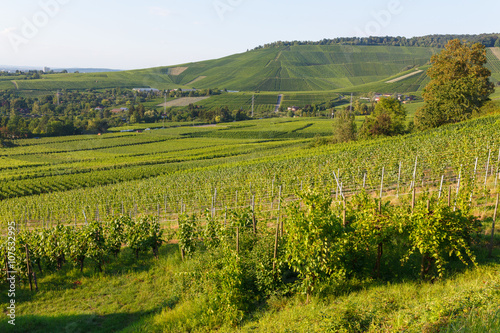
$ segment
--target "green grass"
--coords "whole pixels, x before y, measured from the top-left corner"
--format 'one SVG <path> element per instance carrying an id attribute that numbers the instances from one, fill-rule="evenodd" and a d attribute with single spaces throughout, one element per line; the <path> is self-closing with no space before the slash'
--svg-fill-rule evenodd
<path id="1" fill-rule="evenodd" d="M 207 259 L 203 253 L 185 262 L 181 261 L 177 245 L 166 245 L 161 248 L 158 261 L 143 253 L 138 261 L 127 248 L 118 257 L 105 265 L 103 273 L 95 273 L 91 264 L 81 273 L 76 269 L 66 267 L 60 272 L 46 272 L 38 277 L 39 292 L 30 292 L 26 285 L 16 287 L 16 326 L 11 326 L 4 319 L 0 323 L 0 331 L 11 332 L 122 332 L 204 332 L 210 329 L 210 314 L 206 313 L 209 295 L 202 293 L 203 286 L 198 286 L 193 273 Z M 494 260 L 488 260 L 481 253 L 479 268 L 461 269 L 434 284 L 415 281 L 404 281 L 389 283 L 378 281 L 353 281 L 349 283 L 325 285 L 323 292 L 312 298 L 309 304 L 305 304 L 305 296 L 298 294 L 291 296 L 273 296 L 245 316 L 238 328 L 227 324 L 211 328 L 226 332 L 324 332 L 329 331 L 340 332 L 497 332 L 500 328 L 500 264 L 497 251 Z M 5 307 L 9 300 L 4 292 L 0 296 L 1 307 Z"/>
<path id="2" fill-rule="evenodd" d="M 327 297 L 323 299 L 316 299 L 310 304 L 304 304 L 304 298 L 300 297 L 289 300 L 271 299 L 269 308 L 256 316 L 254 320 L 244 326 L 241 331 L 248 332 L 283 332 L 288 331 L 309 332 L 342 331 L 351 332 L 472 332 L 496 332 L 500 327 L 500 292 L 498 288 L 500 265 L 496 264 L 457 275 L 453 278 L 433 284 L 408 282 L 383 285 L 365 286 L 363 290 L 352 292 L 339 297 Z"/>

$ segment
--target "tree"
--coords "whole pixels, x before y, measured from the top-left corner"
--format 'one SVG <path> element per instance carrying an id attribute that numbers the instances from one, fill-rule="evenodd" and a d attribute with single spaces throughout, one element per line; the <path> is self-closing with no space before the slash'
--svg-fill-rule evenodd
<path id="1" fill-rule="evenodd" d="M 333 138 L 334 143 L 346 142 L 350 141 L 355 140 L 356 136 L 356 130 L 355 119 L 354 115 L 351 111 L 346 108 L 342 111 L 337 112 L 334 119 L 333 123 L 334 139 Z"/>
<path id="2" fill-rule="evenodd" d="M 425 104 L 416 114 L 415 121 L 417 128 L 422 129 L 437 127 L 447 123 L 455 123 L 469 118 L 482 107 L 485 102 L 489 100 L 489 95 L 494 92 L 494 85 L 490 80 L 491 72 L 485 66 L 487 61 L 486 54 L 486 48 L 481 44 L 477 43 L 473 45 L 463 44 L 456 39 L 447 43 L 445 50 L 431 58 L 432 66 L 426 73 L 432 79 L 424 90 L 423 96 Z"/>
<path id="3" fill-rule="evenodd" d="M 137 121 L 140 121 L 144 119 L 144 115 L 146 111 L 144 106 L 143 104 L 139 104 L 137 108 Z"/>
<path id="4" fill-rule="evenodd" d="M 357 99 L 354 104 L 354 111 L 356 115 L 362 114 L 362 105 L 359 99 Z"/>
<path id="5" fill-rule="evenodd" d="M 494 45 L 496 47 L 500 47 L 500 36 L 499 36 Z"/>
<path id="6" fill-rule="evenodd" d="M 377 103 L 373 112 L 370 116 L 367 117 L 361 129 L 360 136 L 364 138 L 378 136 L 389 136 L 403 134 L 405 130 L 406 109 L 404 107 L 397 99 L 391 98 L 381 98 L 379 102 Z"/>

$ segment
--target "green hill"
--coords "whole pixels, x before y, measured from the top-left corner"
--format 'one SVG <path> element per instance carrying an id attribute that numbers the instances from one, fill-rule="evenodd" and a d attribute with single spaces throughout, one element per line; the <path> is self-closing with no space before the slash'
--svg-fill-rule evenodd
<path id="1" fill-rule="evenodd" d="M 418 47 L 367 46 L 331 45 L 327 46 L 313 45 L 296 46 L 255 50 L 218 59 L 187 64 L 171 67 L 163 67 L 141 70 L 104 73 L 82 74 L 65 74 L 45 75 L 39 80 L 16 80 L 18 89 L 27 90 L 81 89 L 94 88 L 98 89 L 116 87 L 141 87 L 148 86 L 160 89 L 177 88 L 225 88 L 230 90 L 253 91 L 320 91 L 342 89 L 382 81 L 401 72 L 427 64 L 432 54 L 437 52 L 438 48 Z"/>
<path id="2" fill-rule="evenodd" d="M 381 45 L 298 45 L 259 49 L 218 59 L 185 64 L 176 66 L 117 72 L 80 74 L 60 74 L 44 75 L 38 80 L 30 80 L 0 81 L 0 87 L 25 90 L 87 89 L 92 88 L 99 89 L 121 87 L 125 88 L 142 87 L 152 87 L 160 89 L 187 88 L 216 88 L 243 91 L 311 91 L 362 92 L 374 91 L 383 92 L 417 92 L 423 88 L 428 81 L 425 71 L 391 83 L 386 82 L 392 79 L 397 78 L 427 64 L 433 54 L 440 52 L 438 47 L 385 46 Z M 489 66 L 494 80 L 500 80 L 500 61 L 490 49 L 488 49 Z"/>

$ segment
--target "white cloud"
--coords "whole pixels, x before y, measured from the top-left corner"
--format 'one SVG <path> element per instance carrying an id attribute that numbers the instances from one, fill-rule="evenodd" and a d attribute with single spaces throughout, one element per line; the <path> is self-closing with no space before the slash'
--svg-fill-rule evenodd
<path id="1" fill-rule="evenodd" d="M 149 7 L 149 10 L 150 14 L 157 16 L 166 17 L 171 15 L 171 11 L 167 9 L 160 7 Z"/>

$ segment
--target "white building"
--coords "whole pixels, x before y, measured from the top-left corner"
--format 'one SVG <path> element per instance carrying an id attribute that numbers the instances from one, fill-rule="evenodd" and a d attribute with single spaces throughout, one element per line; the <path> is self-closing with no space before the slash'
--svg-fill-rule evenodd
<path id="1" fill-rule="evenodd" d="M 145 92 L 149 92 L 158 93 L 159 91 L 158 89 L 150 88 L 134 88 L 133 91 L 142 92 L 140 93 Z"/>

